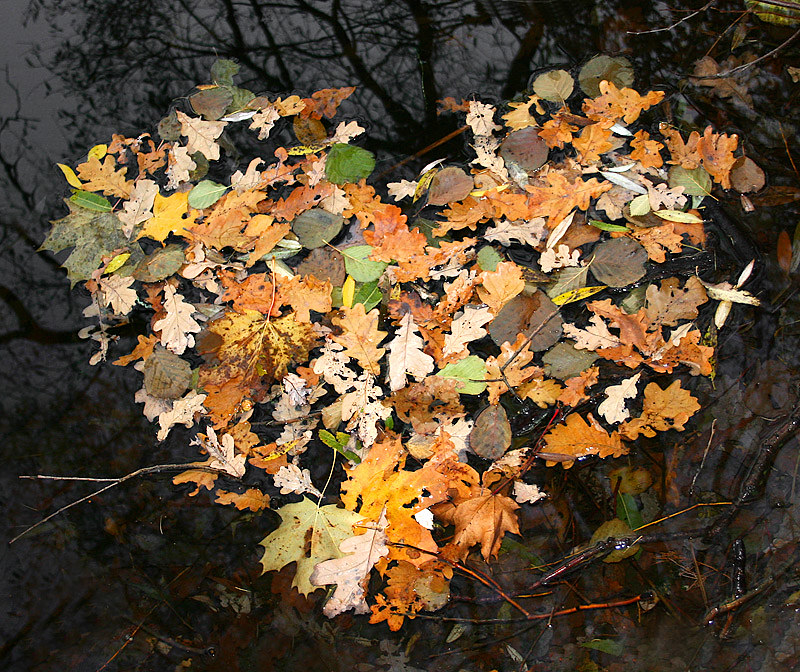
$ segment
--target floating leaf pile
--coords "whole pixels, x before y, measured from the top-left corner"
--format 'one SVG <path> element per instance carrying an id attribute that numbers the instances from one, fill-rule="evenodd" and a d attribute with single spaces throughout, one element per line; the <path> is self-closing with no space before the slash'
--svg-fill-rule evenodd
<path id="1" fill-rule="evenodd" d="M 706 244 L 701 202 L 715 184 L 728 190 L 737 160 L 737 138 L 706 129 L 685 134 L 666 125 L 652 135 L 636 123 L 665 96 L 588 78 L 597 92 L 569 107 L 574 84 L 568 72 L 556 71 L 536 79 L 533 93 L 501 110 L 477 101 L 443 101 L 443 113 L 465 114 L 473 157 L 468 166 L 436 164 L 418 179 L 390 183 L 385 197 L 369 181 L 376 157 L 352 142 L 364 132 L 356 122 L 330 122 L 353 88 L 322 90 L 306 98 L 260 98 L 233 85 L 234 64 L 219 62 L 212 83 L 189 97 L 193 113 L 175 111 L 158 125 L 162 139 L 114 137 L 75 168 L 60 166 L 74 192 L 42 247 L 56 252 L 74 247 L 65 263 L 71 282 L 83 281 L 92 295 L 90 334 L 101 346 L 92 363 L 105 358 L 114 329 L 133 310 L 150 310 L 150 332 L 114 364 L 135 366 L 145 377 L 137 397 L 162 440 L 179 424 L 202 431 L 194 441 L 217 473 L 190 468 L 174 480 L 216 492 L 216 502 L 254 511 L 270 506 L 270 494 L 244 485 L 255 472 L 273 477 L 276 493 L 318 496 L 325 483 L 311 481 L 317 463 L 329 461 L 331 449 L 341 458 L 322 507 L 306 498 L 278 509 L 283 524 L 263 540 L 265 572 L 297 561 L 295 585 L 306 596 L 319 585 L 339 583 L 327 615 L 353 609 L 397 630 L 405 617 L 446 604 L 454 565 L 476 547 L 487 561 L 497 555 L 506 533 L 519 534 L 518 511 L 542 496 L 529 482 L 533 464 L 569 469 L 578 460 L 615 458 L 629 453 L 638 437 L 684 428 L 700 405 L 687 389 L 687 378 L 713 375 L 714 349 L 696 321 L 699 308 L 711 300 L 754 302 L 743 289 L 714 294 L 693 272 L 650 273 L 690 247 L 695 252 Z M 299 144 L 272 147 L 232 174 L 225 161 L 232 131 L 251 130 L 265 144 L 280 126 L 292 127 Z M 548 427 L 514 437 L 514 409 L 547 409 Z M 366 591 L 371 572 L 380 573 L 384 588 L 373 596 Z"/>

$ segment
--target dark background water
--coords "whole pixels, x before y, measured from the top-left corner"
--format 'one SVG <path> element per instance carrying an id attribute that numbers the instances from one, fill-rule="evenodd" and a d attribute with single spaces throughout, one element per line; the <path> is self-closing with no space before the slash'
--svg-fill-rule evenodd
<path id="1" fill-rule="evenodd" d="M 258 93 L 307 95 L 320 88 L 357 85 L 357 93 L 342 106 L 341 118 L 358 118 L 368 127 L 368 147 L 378 154 L 380 171 L 454 130 L 454 119 L 436 115 L 436 101 L 446 96 L 501 102 L 525 92 L 533 75 L 552 67 L 576 70 L 596 53 L 623 54 L 634 64 L 637 90 L 665 89 L 674 122 L 741 134 L 743 147 L 767 172 L 771 185 L 797 187 L 797 87 L 786 68 L 800 65 L 800 56 L 793 46 L 739 75 L 736 88 L 712 90 L 689 80 L 695 62 L 706 54 L 734 64 L 768 52 L 792 34 L 744 14 L 741 2 L 717 3 L 694 15 L 688 3 L 515 1 L 509 2 L 225 1 L 163 0 L 5 1 L 1 48 L 6 66 L 0 101 L 0 339 L 2 468 L 0 495 L 8 540 L 45 515 L 89 492 L 90 483 L 19 481 L 19 474 L 119 476 L 146 465 L 189 459 L 186 435 L 176 431 L 160 445 L 132 398 L 140 383 L 136 373 L 108 365 L 89 367 L 90 344 L 77 338 L 88 294 L 71 290 L 55 257 L 36 252 L 52 220 L 64 215 L 65 184 L 54 163 L 74 163 L 89 147 L 118 133 L 154 132 L 158 120 L 207 75 L 216 57 L 233 58 L 243 67 L 237 84 Z M 276 518 L 237 515 L 171 484 L 168 477 L 132 482 L 80 505 L 1 551 L 0 667 L 13 670 L 171 670 L 189 658 L 196 669 L 286 670 L 390 669 L 389 652 L 409 651 L 410 661 L 391 668 L 436 670 L 615 669 L 790 669 L 798 660 L 794 568 L 788 568 L 762 598 L 740 613 L 725 636 L 699 621 L 706 608 L 729 597 L 729 542 L 738 535 L 747 541 L 751 584 L 766 578 L 795 553 L 800 522 L 795 501 L 798 445 L 794 439 L 778 455 L 758 500 L 737 518 L 717 551 L 687 540 L 649 550 L 674 571 L 665 574 L 662 603 L 652 612 L 578 616 L 549 625 L 477 628 L 448 645 L 449 624 L 416 620 L 396 635 L 347 617 L 329 623 L 314 606 L 290 597 L 290 575 L 260 578 L 255 545 Z M 755 253 L 757 274 L 752 287 L 768 304 L 762 311 L 736 309 L 720 343 L 720 374 L 706 410 L 687 435 L 649 446 L 667 470 L 696 473 L 704 447 L 712 445 L 695 496 L 731 497 L 770 423 L 794 406 L 798 357 L 794 281 L 774 264 L 778 232 L 793 234 L 798 217 L 793 203 L 745 213 L 734 198 L 723 203 L 740 237 L 727 257 L 742 265 Z M 568 515 L 552 503 L 540 519 L 526 521 L 545 561 L 556 559 L 581 539 L 558 539 L 546 518 Z M 629 569 L 607 568 L 592 580 L 619 582 L 620 589 L 646 582 Z M 438 155 L 459 161 L 465 154 L 461 139 L 407 166 L 410 174 Z M 618 655 L 593 652 L 578 645 L 594 638 L 611 638 L 623 644 Z M 574 470 L 564 491 L 593 484 Z M 117 350 L 125 354 L 133 341 L 126 335 Z M 496 570 L 519 578 L 519 566 Z M 213 644 L 219 652 L 214 659 L 201 652 Z M 521 653 L 526 662 L 515 662 L 507 646 Z M 580 586 L 591 600 L 592 582 Z M 710 420 L 718 421 L 709 445 Z M 172 646 L 177 639 L 196 651 Z"/>

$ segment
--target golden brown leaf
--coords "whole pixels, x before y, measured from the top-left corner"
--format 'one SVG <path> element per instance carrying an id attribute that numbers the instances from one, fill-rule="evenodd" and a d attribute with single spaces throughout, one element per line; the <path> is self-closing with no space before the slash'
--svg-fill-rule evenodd
<path id="1" fill-rule="evenodd" d="M 515 501 L 501 494 L 488 494 L 467 500 L 456 507 L 453 518 L 456 527 L 453 542 L 461 559 L 465 558 L 472 546 L 480 544 L 483 558 L 488 561 L 492 556 L 497 556 L 504 535 L 508 531 L 519 535 L 519 530 L 516 511 L 520 507 Z"/>
<path id="2" fill-rule="evenodd" d="M 620 426 L 619 431 L 621 435 L 628 439 L 634 440 L 641 434 L 648 437 L 654 437 L 657 431 L 664 431 L 671 429 L 682 431 L 690 417 L 701 408 L 696 399 L 686 390 L 682 389 L 680 380 L 675 380 L 665 389 L 661 389 L 659 385 L 655 383 L 648 384 L 644 392 L 644 399 L 642 413 L 638 418 L 631 419 Z"/>
<path id="3" fill-rule="evenodd" d="M 113 155 L 107 154 L 102 162 L 94 155 L 90 156 L 87 161 L 77 166 L 78 176 L 84 181 L 83 189 L 87 191 L 101 191 L 107 195 L 122 198 L 129 198 L 134 182 L 125 178 L 127 170 L 124 166 L 115 171 L 116 163 Z"/>
<path id="4" fill-rule="evenodd" d="M 596 454 L 602 457 L 612 456 L 617 457 L 628 453 L 628 448 L 621 443 L 619 434 L 615 431 L 611 435 L 590 417 L 591 424 L 587 423 L 582 416 L 574 413 L 567 417 L 565 424 L 556 426 L 545 437 L 546 448 L 543 452 L 561 456 L 562 466 L 567 469 L 572 466 L 574 462 L 570 457 L 578 458 Z M 557 461 L 548 461 L 546 465 L 551 466 L 556 465 Z"/>
<path id="5" fill-rule="evenodd" d="M 224 505 L 234 505 L 238 510 L 245 511 L 249 510 L 254 512 L 264 509 L 269 508 L 270 496 L 255 488 L 251 488 L 242 493 L 238 493 L 222 490 L 218 490 L 215 502 Z"/>
<path id="6" fill-rule="evenodd" d="M 350 308 L 346 307 L 341 308 L 338 315 L 332 318 L 333 324 L 341 329 L 341 334 L 333 336 L 333 340 L 345 347 L 346 354 L 356 360 L 367 371 L 377 376 L 380 371 L 380 361 L 386 350 L 377 346 L 386 337 L 387 333 L 378 329 L 379 312 L 376 308 L 365 314 L 364 304 L 359 303 Z"/>

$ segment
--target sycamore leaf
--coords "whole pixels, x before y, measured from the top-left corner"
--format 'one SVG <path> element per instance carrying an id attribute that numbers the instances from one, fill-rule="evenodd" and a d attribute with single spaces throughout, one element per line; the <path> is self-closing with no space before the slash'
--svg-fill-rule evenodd
<path id="1" fill-rule="evenodd" d="M 90 279 L 93 272 L 101 266 L 103 257 L 108 257 L 117 249 L 127 247 L 128 241 L 122 232 L 119 219 L 111 212 L 95 212 L 79 206 L 65 198 L 70 214 L 59 220 L 52 221 L 53 227 L 40 248 L 58 252 L 70 247 L 75 247 L 63 264 L 73 286 L 77 281 Z"/>
<path id="2" fill-rule="evenodd" d="M 508 532 L 519 534 L 519 530 L 516 511 L 520 506 L 511 499 L 501 494 L 489 494 L 470 499 L 458 505 L 453 515 L 453 521 L 456 527 L 453 542 L 459 553 L 460 558 L 464 559 L 473 545 L 480 544 L 483 558 L 487 561 L 493 556 L 497 557 L 504 534 Z"/>
<path id="3" fill-rule="evenodd" d="M 344 553 L 339 550 L 339 545 L 353 534 L 353 526 L 364 518 L 353 512 L 330 505 L 319 507 L 305 496 L 301 502 L 286 505 L 277 510 L 282 521 L 280 526 L 260 542 L 265 550 L 260 562 L 263 567 L 263 572 L 279 570 L 291 562 L 297 562 L 297 570 L 292 584 L 302 595 L 307 596 L 317 588 L 309 580 L 315 566 L 326 560 L 343 557 Z"/>
<path id="4" fill-rule="evenodd" d="M 390 353 L 388 360 L 388 379 L 392 392 L 405 387 L 408 373 L 419 381 L 434 370 L 434 359 L 423 352 L 424 342 L 419 335 L 419 330 L 413 320 L 412 314 L 408 311 L 401 320 L 396 336 L 388 345 Z"/>
<path id="5" fill-rule="evenodd" d="M 385 532 L 388 522 L 383 511 L 378 522 L 366 524 L 367 532 L 346 539 L 340 543 L 339 549 L 345 556 L 324 561 L 316 565 L 310 577 L 310 581 L 314 586 L 336 584 L 337 588 L 323 608 L 323 613 L 330 618 L 351 609 L 358 614 L 370 613 L 370 609 L 365 599 L 369 573 L 379 559 L 388 555 L 387 536 Z"/>
<path id="6" fill-rule="evenodd" d="M 217 161 L 220 157 L 220 147 L 216 141 L 221 134 L 227 124 L 222 121 L 205 121 L 199 118 L 192 118 L 178 110 L 176 114 L 181 126 L 181 135 L 187 136 L 187 149 L 189 154 L 200 152 L 210 161 Z"/>
<path id="7" fill-rule="evenodd" d="M 680 380 L 676 380 L 664 390 L 655 383 L 649 383 L 645 389 L 643 407 L 641 415 L 621 425 L 619 429 L 621 435 L 630 440 L 636 439 L 640 434 L 649 437 L 654 437 L 657 431 L 665 431 L 669 429 L 683 430 L 686 423 L 693 414 L 701 408 L 696 399 L 686 390 L 682 389 Z"/>
<path id="8" fill-rule="evenodd" d="M 625 406 L 625 400 L 635 398 L 638 393 L 636 387 L 642 373 L 637 373 L 616 385 L 610 386 L 605 390 L 606 399 L 598 406 L 598 411 L 605 419 L 608 423 L 615 424 L 624 421 L 631 415 Z"/>
<path id="9" fill-rule="evenodd" d="M 234 505 L 239 511 L 250 511 L 254 512 L 269 508 L 270 496 L 255 488 L 249 488 L 242 494 L 222 490 L 218 490 L 215 502 L 224 505 Z"/>
<path id="10" fill-rule="evenodd" d="M 153 330 L 161 332 L 161 344 L 172 352 L 178 355 L 183 354 L 187 347 L 194 347 L 194 338 L 192 334 L 200 331 L 201 327 L 192 317 L 196 307 L 185 301 L 183 295 L 179 294 L 172 285 L 168 284 L 164 286 L 164 297 L 163 304 L 167 315 L 153 324 Z"/>

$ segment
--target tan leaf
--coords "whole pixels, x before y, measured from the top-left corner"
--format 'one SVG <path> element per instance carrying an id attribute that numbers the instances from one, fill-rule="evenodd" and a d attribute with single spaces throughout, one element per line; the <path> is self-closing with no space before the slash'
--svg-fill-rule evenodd
<path id="1" fill-rule="evenodd" d="M 434 370 L 434 359 L 423 352 L 424 342 L 419 335 L 419 330 L 413 320 L 412 314 L 408 312 L 402 318 L 395 338 L 389 343 L 388 378 L 391 390 L 396 391 L 406 386 L 407 374 L 409 374 L 419 381 Z"/>
<path id="2" fill-rule="evenodd" d="M 456 529 L 453 539 L 462 559 L 466 557 L 471 547 L 480 543 L 483 558 L 488 561 L 492 556 L 497 556 L 504 535 L 508 531 L 519 535 L 519 530 L 516 511 L 520 506 L 511 499 L 501 494 L 489 494 L 467 500 L 456 507 L 453 517 Z"/>
<path id="3" fill-rule="evenodd" d="M 377 376 L 381 368 L 379 364 L 386 350 L 377 346 L 386 337 L 387 333 L 378 329 L 379 312 L 376 308 L 365 314 L 364 304 L 359 303 L 351 308 L 345 307 L 341 308 L 338 315 L 332 318 L 333 324 L 343 330 L 341 334 L 333 336 L 333 340 L 344 346 L 346 354 L 354 359 L 367 371 Z"/>
<path id="4" fill-rule="evenodd" d="M 172 285 L 167 284 L 164 288 L 164 299 L 163 304 L 167 315 L 153 324 L 153 330 L 161 332 L 161 344 L 175 354 L 183 354 L 186 348 L 194 346 L 194 338 L 192 334 L 201 331 L 201 326 L 191 317 L 195 310 L 193 305 L 185 301 L 183 295 L 179 294 Z"/>
<path id="5" fill-rule="evenodd" d="M 181 134 L 187 137 L 187 148 L 189 155 L 199 151 L 209 160 L 217 161 L 220 157 L 220 147 L 216 142 L 228 122 L 220 121 L 205 121 L 199 118 L 190 117 L 179 110 L 177 110 L 177 117 L 181 125 Z"/>
<path id="6" fill-rule="evenodd" d="M 85 163 L 80 164 L 77 168 L 78 176 L 84 181 L 83 189 L 87 191 L 102 191 L 104 194 L 121 198 L 129 198 L 134 182 L 126 179 L 127 168 L 122 167 L 117 170 L 114 156 L 107 154 L 102 163 L 96 155 L 91 155 Z"/>
<path id="7" fill-rule="evenodd" d="M 605 390 L 606 399 L 598 406 L 598 412 L 604 417 L 607 422 L 614 424 L 624 421 L 631 415 L 625 406 L 626 400 L 635 398 L 638 393 L 636 387 L 642 373 L 637 373 L 616 385 L 610 386 Z"/>

